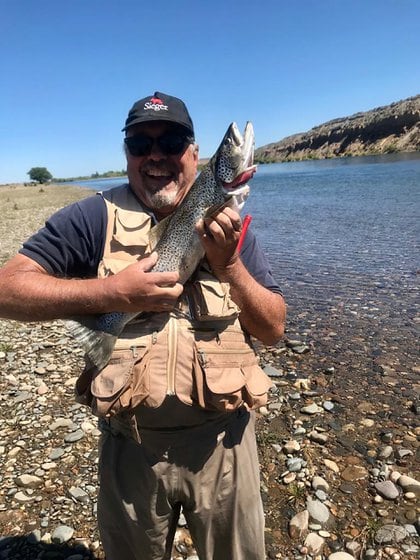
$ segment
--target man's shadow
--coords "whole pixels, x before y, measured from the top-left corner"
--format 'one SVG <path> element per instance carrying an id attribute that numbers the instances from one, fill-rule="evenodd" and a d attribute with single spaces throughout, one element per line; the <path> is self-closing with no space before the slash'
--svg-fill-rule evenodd
<path id="1" fill-rule="evenodd" d="M 23 536 L 0 536 L 0 558 L 5 558 L 9 560 L 64 560 L 68 558 L 75 560 L 98 560 L 103 557 L 96 556 L 93 552 L 81 544 L 49 544 L 37 541 L 33 534 Z"/>

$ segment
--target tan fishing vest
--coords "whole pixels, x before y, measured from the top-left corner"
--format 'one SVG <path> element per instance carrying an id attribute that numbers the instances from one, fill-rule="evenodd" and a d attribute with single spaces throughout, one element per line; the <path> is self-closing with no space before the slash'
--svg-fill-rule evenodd
<path id="1" fill-rule="evenodd" d="M 265 403 L 267 392 L 272 383 L 260 367 L 249 337 L 241 328 L 238 318 L 239 310 L 230 297 L 228 285 L 220 283 L 203 263 L 184 287 L 184 292 L 175 309 L 169 313 L 144 313 L 128 324 L 116 343 L 115 349 L 107 366 L 100 372 L 88 368 L 84 373 L 91 381 L 87 399 L 80 395 L 79 401 L 90 404 L 94 413 L 101 417 L 109 417 L 131 411 L 139 406 L 159 408 L 167 395 L 175 395 L 184 404 L 215 411 L 231 411 L 241 406 L 252 409 Z M 99 278 L 116 273 L 148 253 L 149 231 L 153 225 L 151 216 L 145 211 L 127 185 L 102 192 L 108 211 L 108 223 L 103 258 L 98 269 Z"/>

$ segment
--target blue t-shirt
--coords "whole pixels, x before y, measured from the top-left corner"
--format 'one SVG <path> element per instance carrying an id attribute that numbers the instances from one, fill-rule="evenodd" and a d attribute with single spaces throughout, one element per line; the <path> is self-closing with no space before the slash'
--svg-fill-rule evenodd
<path id="1" fill-rule="evenodd" d="M 77 278 L 93 278 L 97 276 L 97 270 L 103 254 L 107 223 L 107 213 L 105 201 L 99 194 L 72 204 L 60 210 L 51 216 L 43 227 L 23 244 L 22 248 L 19 252 L 35 261 L 49 273 L 58 277 Z M 250 274 L 262 285 L 272 291 L 281 294 L 280 288 L 274 279 L 267 260 L 259 245 L 255 236 L 252 231 L 248 229 L 241 251 L 241 259 Z"/>

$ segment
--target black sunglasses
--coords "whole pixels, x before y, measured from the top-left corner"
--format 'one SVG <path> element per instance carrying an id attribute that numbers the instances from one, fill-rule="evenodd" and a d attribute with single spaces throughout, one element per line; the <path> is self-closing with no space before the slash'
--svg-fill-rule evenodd
<path id="1" fill-rule="evenodd" d="M 143 134 L 139 134 L 125 138 L 124 141 L 130 154 L 135 157 L 146 156 L 150 155 L 155 141 L 163 155 L 179 155 L 184 152 L 187 146 L 195 141 L 191 136 L 174 132 L 168 132 L 156 138 L 153 138 Z"/>

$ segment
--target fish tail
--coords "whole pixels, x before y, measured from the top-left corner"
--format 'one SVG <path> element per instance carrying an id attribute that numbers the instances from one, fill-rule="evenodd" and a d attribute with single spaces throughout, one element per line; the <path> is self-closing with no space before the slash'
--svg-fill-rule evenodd
<path id="1" fill-rule="evenodd" d="M 74 320 L 66 320 L 65 323 L 70 333 L 81 346 L 94 366 L 100 370 L 104 368 L 108 362 L 113 351 L 117 338 L 117 336 L 101 331 L 94 330 Z"/>

